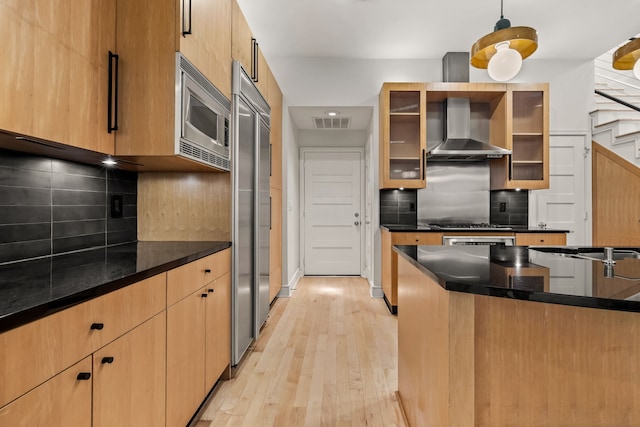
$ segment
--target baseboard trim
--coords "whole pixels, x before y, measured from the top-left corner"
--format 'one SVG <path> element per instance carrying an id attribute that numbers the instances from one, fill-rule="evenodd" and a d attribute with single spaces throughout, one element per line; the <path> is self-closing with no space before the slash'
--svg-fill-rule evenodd
<path id="1" fill-rule="evenodd" d="M 277 297 L 283 297 L 287 298 L 291 296 L 297 285 L 299 281 L 302 276 L 302 271 L 298 268 L 287 285 L 283 286 L 277 295 Z"/>
<path id="2" fill-rule="evenodd" d="M 383 298 L 384 294 L 382 288 L 378 286 L 375 286 L 373 282 L 369 279 L 368 280 L 370 288 L 370 294 L 372 298 Z"/>

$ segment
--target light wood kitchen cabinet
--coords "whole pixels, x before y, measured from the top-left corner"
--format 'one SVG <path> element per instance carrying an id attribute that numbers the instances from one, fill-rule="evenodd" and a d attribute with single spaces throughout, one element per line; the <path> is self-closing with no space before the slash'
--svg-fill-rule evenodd
<path id="1" fill-rule="evenodd" d="M 231 273 L 227 273 L 217 279 L 210 285 L 205 287 L 208 295 L 206 302 L 205 363 L 205 395 L 215 384 L 229 366 L 230 362 L 231 348 Z"/>
<path id="2" fill-rule="evenodd" d="M 93 427 L 120 426 L 165 426 L 165 372 L 166 350 L 166 316 L 164 311 L 94 353 L 93 360 Z"/>
<path id="3" fill-rule="evenodd" d="M 566 246 L 566 233 L 515 233 L 515 242 L 517 246 Z"/>
<path id="4" fill-rule="evenodd" d="M 270 69 L 259 45 L 259 41 L 253 36 L 251 29 L 236 0 L 232 0 L 232 55 L 233 59 L 239 61 L 247 73 L 249 75 L 264 98 L 268 100 L 269 80 Z"/>
<path id="5" fill-rule="evenodd" d="M 250 77 L 253 77 L 251 71 L 253 66 L 254 50 L 254 44 L 252 32 L 246 19 L 236 0 L 232 0 L 232 12 L 231 16 L 232 24 L 232 58 L 240 62 Z"/>
<path id="6" fill-rule="evenodd" d="M 107 115 L 109 51 L 115 50 L 115 0 L 77 2 L 70 0 L 61 0 L 57 2 L 0 2 L 0 44 L 5 58 L 10 58 L 11 63 L 4 70 L 0 82 L 0 91 L 12 102 L 0 105 L 0 128 L 8 131 L 103 153 L 114 154 L 114 136 L 106 132 Z"/>
<path id="7" fill-rule="evenodd" d="M 512 154 L 502 159 L 493 160 L 491 167 L 491 189 L 549 189 L 549 106 L 548 83 L 536 84 L 511 84 L 507 85 L 508 114 L 507 119 L 507 137 L 504 144 L 495 144 L 512 150 Z"/>
<path id="8" fill-rule="evenodd" d="M 231 0 L 202 0 L 200 1 L 178 1 L 182 26 L 175 50 L 182 52 L 228 99 L 231 99 Z"/>
<path id="9" fill-rule="evenodd" d="M 269 301 L 272 302 L 282 288 L 282 190 L 270 188 L 271 198 L 271 218 L 270 241 L 270 247 L 269 260 L 270 264 L 269 273 Z"/>
<path id="10" fill-rule="evenodd" d="M 198 285 L 198 277 L 203 270 L 210 269 L 205 284 L 174 304 L 168 303 L 167 314 L 167 383 L 166 421 L 168 426 L 186 425 L 202 402 L 211 387 L 229 364 L 231 355 L 230 346 L 231 293 L 230 286 L 230 248 L 203 259 L 203 263 L 194 262 L 168 272 L 167 288 L 181 288 L 189 290 Z M 218 268 L 214 267 L 215 263 L 224 261 L 228 263 Z M 181 292 L 168 291 L 169 294 L 181 294 Z M 191 273 L 183 270 L 192 269 Z"/>
<path id="11" fill-rule="evenodd" d="M 391 312 L 396 314 L 397 310 L 397 255 L 393 250 L 394 245 L 442 245 L 442 233 L 427 232 L 390 232 L 389 230 L 383 229 L 381 233 L 381 257 L 382 261 L 381 270 L 381 283 L 384 295 Z"/>
<path id="12" fill-rule="evenodd" d="M 0 425 L 4 426 L 19 427 L 46 426 L 55 427 L 90 427 L 92 415 L 92 383 L 91 379 L 92 363 L 92 358 L 89 356 L 49 379 L 23 396 L 5 406 L 0 408 Z M 83 379 L 79 379 L 79 374 L 85 374 Z"/>
<path id="13" fill-rule="evenodd" d="M 166 421 L 168 426 L 186 425 L 204 398 L 205 334 L 206 327 L 205 322 L 206 304 L 204 288 L 201 288 L 184 299 L 167 309 L 167 398 Z"/>
<path id="14" fill-rule="evenodd" d="M 282 200 L 282 118 L 283 115 L 282 110 L 283 99 L 282 93 L 278 84 L 269 68 L 268 70 L 268 102 L 271 108 L 271 128 L 270 133 L 271 155 L 271 168 L 270 185 L 271 207 L 270 253 L 269 257 L 270 263 L 270 267 L 269 271 L 270 277 L 270 301 L 273 301 L 282 287 L 282 223 L 283 219 Z"/>
<path id="15" fill-rule="evenodd" d="M 165 274 L 160 274 L 126 287 L 0 334 L 0 378 L 4 379 L 0 392 L 0 407 L 45 381 L 82 358 L 90 354 L 161 311 L 165 309 Z"/>
<path id="16" fill-rule="evenodd" d="M 136 163 L 141 170 L 187 171 L 191 170 L 212 171 L 217 170 L 205 164 L 178 155 L 175 138 L 176 84 L 176 52 L 182 52 L 227 98 L 231 96 L 230 13 L 230 0 L 213 0 L 186 2 L 175 0 L 117 0 L 117 29 L 118 39 L 117 52 L 120 59 L 119 82 L 118 127 L 115 150 L 116 154 Z M 182 3 L 192 8 L 190 12 L 182 9 Z M 182 35 L 183 30 L 188 30 L 191 25 L 191 34 Z"/>
<path id="17" fill-rule="evenodd" d="M 270 133 L 271 155 L 271 167 L 270 188 L 278 189 L 282 190 L 282 144 L 283 96 L 281 90 L 273 74 L 269 71 L 268 78 L 269 84 L 267 101 L 271 109 L 271 128 Z"/>
<path id="18" fill-rule="evenodd" d="M 380 125 L 380 144 L 379 185 L 381 189 L 404 188 L 424 188 L 426 184 L 425 170 L 426 164 L 425 154 L 426 146 L 426 100 L 425 83 L 384 83 L 379 95 Z"/>

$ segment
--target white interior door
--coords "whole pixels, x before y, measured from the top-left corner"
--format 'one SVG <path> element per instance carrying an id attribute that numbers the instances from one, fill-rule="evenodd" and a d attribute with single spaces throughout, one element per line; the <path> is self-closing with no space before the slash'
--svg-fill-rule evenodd
<path id="1" fill-rule="evenodd" d="M 587 241 L 586 227 L 585 192 L 586 173 L 585 169 L 585 142 L 588 136 L 578 133 L 570 133 L 566 134 L 550 134 L 550 188 L 546 190 L 536 190 L 531 192 L 532 199 L 530 216 L 531 220 L 530 225 L 536 226 L 541 222 L 545 224 L 547 228 L 571 230 L 567 237 L 567 245 L 586 245 L 591 243 Z"/>
<path id="2" fill-rule="evenodd" d="M 334 149 L 328 151 L 303 150 L 303 203 L 304 243 L 303 266 L 305 275 L 361 275 L 361 253 L 363 220 L 362 203 L 362 179 L 361 175 L 363 154 L 361 149 L 349 149 L 341 150 Z"/>

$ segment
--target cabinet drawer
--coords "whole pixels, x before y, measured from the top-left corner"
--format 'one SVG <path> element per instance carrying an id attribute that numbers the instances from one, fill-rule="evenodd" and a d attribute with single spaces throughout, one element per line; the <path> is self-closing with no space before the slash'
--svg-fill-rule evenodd
<path id="1" fill-rule="evenodd" d="M 516 233 L 516 245 L 520 246 L 549 245 L 555 246 L 557 245 L 562 246 L 566 245 L 566 234 L 562 233 Z"/>
<path id="2" fill-rule="evenodd" d="M 230 270 L 231 260 L 231 252 L 229 248 L 182 266 L 169 271 L 167 278 L 167 306 L 170 306 L 214 280 Z"/>
<path id="3" fill-rule="evenodd" d="M 76 427 L 91 426 L 91 419 L 92 369 L 91 356 L 86 358 L 57 375 L 6 406 L 0 409 L 0 426 L 39 426 L 62 427 L 72 426 Z M 80 373 L 90 374 L 88 379 L 77 379 Z"/>
<path id="4" fill-rule="evenodd" d="M 0 378 L 4 379 L 0 392 L 0 407 L 40 384 L 164 309 L 166 303 L 165 288 L 166 278 L 165 273 L 158 275 L 14 329 L 0 334 Z"/>
<path id="5" fill-rule="evenodd" d="M 442 245 L 442 233 L 427 233 L 423 232 L 411 233 L 401 233 L 392 233 L 392 245 Z"/>

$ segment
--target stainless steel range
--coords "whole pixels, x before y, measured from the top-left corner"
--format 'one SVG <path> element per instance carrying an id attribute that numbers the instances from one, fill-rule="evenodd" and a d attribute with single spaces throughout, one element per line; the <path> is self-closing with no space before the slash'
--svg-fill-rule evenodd
<path id="1" fill-rule="evenodd" d="M 492 231 L 499 232 L 513 230 L 509 226 L 487 223 L 430 223 L 432 224 L 425 224 L 433 230 L 443 231 L 443 233 L 456 231 L 457 232 L 487 231 L 481 235 L 466 236 L 461 234 L 451 235 L 443 234 L 442 241 L 442 245 L 494 245 L 515 246 L 515 236 L 511 235 L 496 235 L 491 233 Z"/>
<path id="2" fill-rule="evenodd" d="M 485 223 L 429 223 L 423 224 L 434 230 L 460 230 L 464 231 L 472 229 L 473 230 L 512 230 L 512 227 L 497 224 Z"/>

